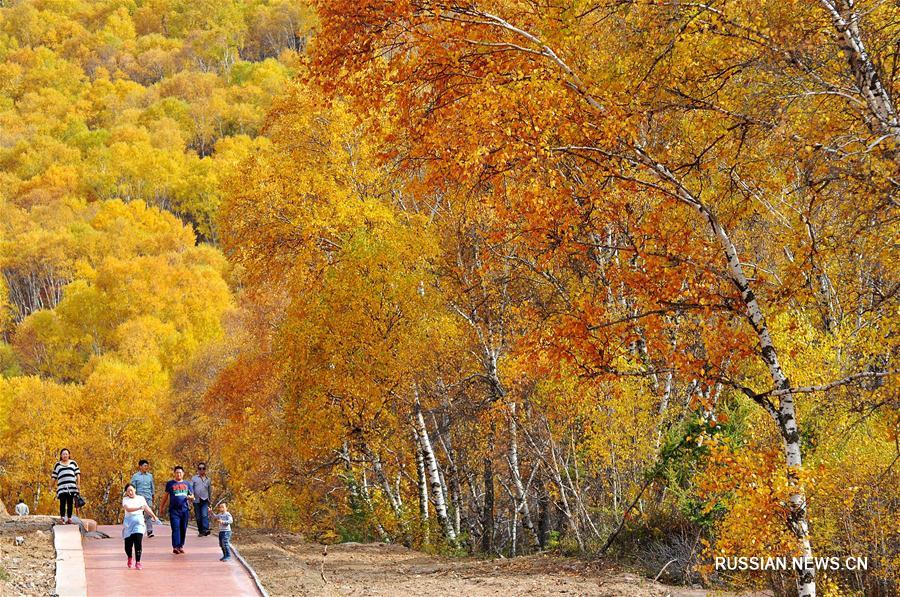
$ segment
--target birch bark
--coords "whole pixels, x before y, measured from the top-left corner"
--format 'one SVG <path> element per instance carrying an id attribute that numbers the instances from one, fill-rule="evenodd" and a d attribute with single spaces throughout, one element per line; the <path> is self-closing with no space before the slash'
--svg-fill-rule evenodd
<path id="1" fill-rule="evenodd" d="M 723 250 L 727 265 L 728 276 L 738 291 L 745 308 L 747 318 L 757 337 L 759 344 L 759 356 L 766 365 L 776 391 L 781 393 L 778 406 L 763 398 L 757 398 L 757 402 L 772 416 L 783 438 L 788 475 L 792 490 L 790 495 L 791 529 L 799 541 L 801 554 L 806 558 L 807 566 L 798 573 L 798 591 L 800 597 L 814 597 L 816 593 L 815 572 L 812 561 L 812 551 L 809 533 L 805 491 L 797 478 L 802 465 L 802 457 L 794 397 L 790 390 L 790 383 L 782 368 L 778 354 L 761 307 L 744 272 L 737 249 L 728 233 L 711 210 L 691 194 L 664 165 L 652 159 L 641 148 L 637 148 L 636 153 L 640 162 L 655 172 L 660 179 L 673 186 L 679 200 L 696 210 L 706 221 Z"/>
<path id="2" fill-rule="evenodd" d="M 463 525 L 463 509 L 461 490 L 459 478 L 459 471 L 457 466 L 452 444 L 450 437 L 445 437 L 442 427 L 438 425 L 436 417 L 432 416 L 432 420 L 435 426 L 437 437 L 440 443 L 448 463 L 449 486 L 450 500 L 453 510 L 453 526 L 456 533 L 459 534 Z"/>
<path id="3" fill-rule="evenodd" d="M 884 135 L 895 136 L 900 135 L 900 121 L 890 95 L 883 84 L 879 73 L 868 52 L 859 29 L 859 15 L 856 10 L 856 2 L 852 0 L 820 0 L 831 20 L 833 25 L 839 36 L 841 48 L 847 58 L 851 72 L 855 80 L 858 91 L 865 101 L 871 115 L 870 125 L 873 131 Z"/>
<path id="4" fill-rule="evenodd" d="M 482 550 L 487 553 L 493 552 L 494 544 L 494 529 L 495 525 L 494 508 L 495 501 L 493 471 L 493 464 L 491 458 L 494 447 L 494 436 L 495 430 L 493 422 L 488 440 L 488 453 L 483 459 L 483 474 L 484 496 L 482 511 Z"/>
<path id="5" fill-rule="evenodd" d="M 421 444 L 419 440 L 418 433 L 414 428 L 413 433 L 413 437 L 416 453 L 417 481 L 420 515 L 422 522 L 427 523 L 429 515 L 428 492 L 424 458 Z"/>
<path id="6" fill-rule="evenodd" d="M 431 497 L 434 503 L 436 515 L 446 538 L 453 544 L 456 540 L 456 534 L 448 513 L 445 498 L 445 492 L 438 467 L 436 458 L 428 434 L 418 397 L 416 397 L 414 413 L 417 437 L 421 449 L 424 467 L 431 490 Z"/>
<path id="7" fill-rule="evenodd" d="M 584 542 L 577 521 L 574 516 L 567 497 L 566 485 L 564 484 L 560 470 L 555 443 L 551 435 L 549 435 L 549 425 L 548 427 L 549 445 L 550 449 L 552 466 L 550 470 L 553 479 L 560 491 L 560 500 L 562 504 L 562 511 L 570 527 L 574 533 L 580 550 L 584 551 Z"/>
<path id="8" fill-rule="evenodd" d="M 534 527 L 525 489 L 521 477 L 519 465 L 518 443 L 517 439 L 518 431 L 516 417 L 516 402 L 508 402 L 509 416 L 509 465 L 515 490 L 516 512 L 521 510 L 523 527 L 528 531 L 528 536 L 533 539 L 534 544 L 540 543 Z"/>
<path id="9" fill-rule="evenodd" d="M 383 466 L 380 457 L 371 450 L 367 444 L 363 443 L 362 448 L 367 457 L 372 464 L 376 479 L 385 494 L 392 509 L 398 520 L 402 520 L 401 513 L 401 506 L 399 498 L 394 492 L 387 477 L 384 472 Z"/>

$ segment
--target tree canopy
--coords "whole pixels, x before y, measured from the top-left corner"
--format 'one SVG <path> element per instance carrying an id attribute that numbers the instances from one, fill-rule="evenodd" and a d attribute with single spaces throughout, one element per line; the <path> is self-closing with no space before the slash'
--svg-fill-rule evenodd
<path id="1" fill-rule="evenodd" d="M 162 463 L 208 460 L 223 492 L 245 523 L 302 530 L 323 541 L 375 539 L 435 550 L 514 556 L 546 549 L 626 555 L 654 576 L 665 566 L 669 581 L 768 588 L 779 594 L 891 593 L 898 586 L 898 554 L 897 247 L 895 243 L 900 169 L 897 5 L 881 2 L 532 2 L 497 0 L 460 3 L 411 0 L 55 2 L 33 0 L 0 9 L 0 400 L 0 494 L 28 491 L 37 506 L 47 507 L 46 472 L 63 443 L 91 462 L 90 492 L 104 496 L 102 517 L 116 517 L 109 498 L 137 457 L 148 453 Z M 867 572 L 802 570 L 728 577 L 711 564 L 716 556 L 868 556 Z"/>

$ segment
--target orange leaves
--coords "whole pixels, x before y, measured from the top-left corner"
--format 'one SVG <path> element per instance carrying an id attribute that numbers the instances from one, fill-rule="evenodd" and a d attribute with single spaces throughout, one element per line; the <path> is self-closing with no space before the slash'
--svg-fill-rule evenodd
<path id="1" fill-rule="evenodd" d="M 781 555 L 792 556 L 797 554 L 797 544 L 786 523 L 789 514 L 788 499 L 790 491 L 782 468 L 780 450 L 776 449 L 758 452 L 747 449 L 737 450 L 720 443 L 712 443 L 707 467 L 702 476 L 698 478 L 700 491 L 707 501 L 707 507 L 711 508 L 724 501 L 728 508 L 724 518 L 718 525 L 719 532 L 715 547 L 715 555 L 760 555 L 764 556 Z"/>
<path id="2" fill-rule="evenodd" d="M 423 192 L 475 203 L 487 213 L 476 240 L 491 242 L 496 260 L 507 259 L 508 276 L 527 290 L 513 300 L 515 336 L 511 376 L 535 377 L 544 412 L 589 429 L 590 454 L 622 452 L 621 439 L 605 427 L 619 420 L 629 421 L 629 430 L 662 429 L 673 400 L 701 411 L 710 430 L 731 426 L 715 412 L 726 402 L 746 399 L 769 406 L 766 392 L 785 382 L 775 361 L 796 379 L 839 378 L 844 370 L 886 366 L 895 351 L 889 338 L 884 345 L 847 337 L 895 318 L 885 294 L 883 281 L 897 277 L 882 240 L 892 235 L 877 197 L 891 196 L 896 189 L 880 177 L 891 168 L 877 147 L 872 118 L 856 91 L 833 93 L 855 79 L 843 66 L 821 6 L 800 3 L 730 2 L 723 6 L 609 3 L 603 16 L 507 1 L 447 5 L 439 10 L 427 2 L 357 4 L 319 1 L 322 28 L 314 51 L 315 77 L 359 112 L 376 109 L 390 131 L 392 163 Z M 795 546 L 787 528 L 789 486 L 778 451 L 783 439 L 769 427 L 764 441 L 746 450 L 718 450 L 702 479 L 710 492 L 729 502 L 718 548 L 790 551 Z M 883 41 L 896 34 L 896 14 L 878 5 L 870 34 Z M 805 406 L 806 397 L 797 400 L 802 418 L 813 418 L 815 431 L 833 422 Z M 805 326 L 785 324 L 816 319 L 818 334 L 803 334 Z M 801 432 L 802 448 L 816 452 L 818 439 Z M 862 401 L 878 404 L 877 388 Z"/>
<path id="3" fill-rule="evenodd" d="M 259 319 L 247 322 L 251 336 L 244 352 L 261 355 L 244 364 L 241 357 L 223 376 L 247 405 L 248 415 L 275 426 L 272 451 L 286 450 L 299 443 L 303 447 L 286 456 L 299 470 L 316 469 L 315 479 L 304 477 L 307 493 L 292 489 L 288 494 L 297 501 L 314 495 L 323 503 L 344 480 L 333 454 L 340 451 L 396 449 L 410 437 L 408 425 L 415 393 L 453 363 L 452 346 L 459 341 L 458 325 L 447 310 L 435 272 L 440 250 L 428 217 L 398 208 L 398 203 L 419 201 L 377 159 L 382 146 L 359 125 L 358 118 L 340 101 L 322 102 L 316 90 L 297 84 L 278 101 L 266 129 L 273 145 L 249 157 L 238 175 L 229 182 L 233 194 L 222 213 L 223 240 L 241 268 L 245 308 L 259 312 Z M 227 462 L 238 471 L 245 470 L 243 453 L 228 453 Z M 275 481 L 290 473 L 278 470 L 258 473 Z M 237 443 L 252 441 L 239 430 Z M 250 472 L 239 481 L 250 484 L 253 476 Z M 332 512 L 342 512 L 347 504 L 339 503 Z"/>

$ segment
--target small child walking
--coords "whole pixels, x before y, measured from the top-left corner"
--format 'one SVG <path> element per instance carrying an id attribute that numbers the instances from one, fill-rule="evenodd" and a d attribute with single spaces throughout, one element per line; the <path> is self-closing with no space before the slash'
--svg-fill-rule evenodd
<path id="1" fill-rule="evenodd" d="M 231 543 L 233 516 L 228 511 L 226 502 L 222 502 L 217 506 L 217 511 L 214 515 L 219 525 L 219 530 L 218 535 L 219 543 L 223 556 L 219 561 L 228 562 L 231 558 L 231 552 L 230 541 Z"/>

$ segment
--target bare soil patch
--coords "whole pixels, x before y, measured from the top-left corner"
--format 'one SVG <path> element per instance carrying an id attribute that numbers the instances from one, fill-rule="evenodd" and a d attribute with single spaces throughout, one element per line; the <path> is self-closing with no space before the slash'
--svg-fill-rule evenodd
<path id="1" fill-rule="evenodd" d="M 44 596 L 53 595 L 55 588 L 55 565 L 56 557 L 51 529 L 53 518 L 44 516 L 29 516 L 4 518 L 0 522 L 0 596 Z M 20 545 L 16 545 L 16 537 L 22 537 L 25 541 Z"/>
<path id="2" fill-rule="evenodd" d="M 271 596 L 327 595 L 380 596 L 463 595 L 476 597 L 494 595 L 585 595 L 619 597 L 649 597 L 662 596 L 697 597 L 709 594 L 703 590 L 663 585 L 623 570 L 550 555 L 539 555 L 510 559 L 491 560 L 434 556 L 395 545 L 349 543 L 329 546 L 323 559 L 323 546 L 306 542 L 299 535 L 242 530 L 235 542 L 242 556 L 253 566 Z"/>

